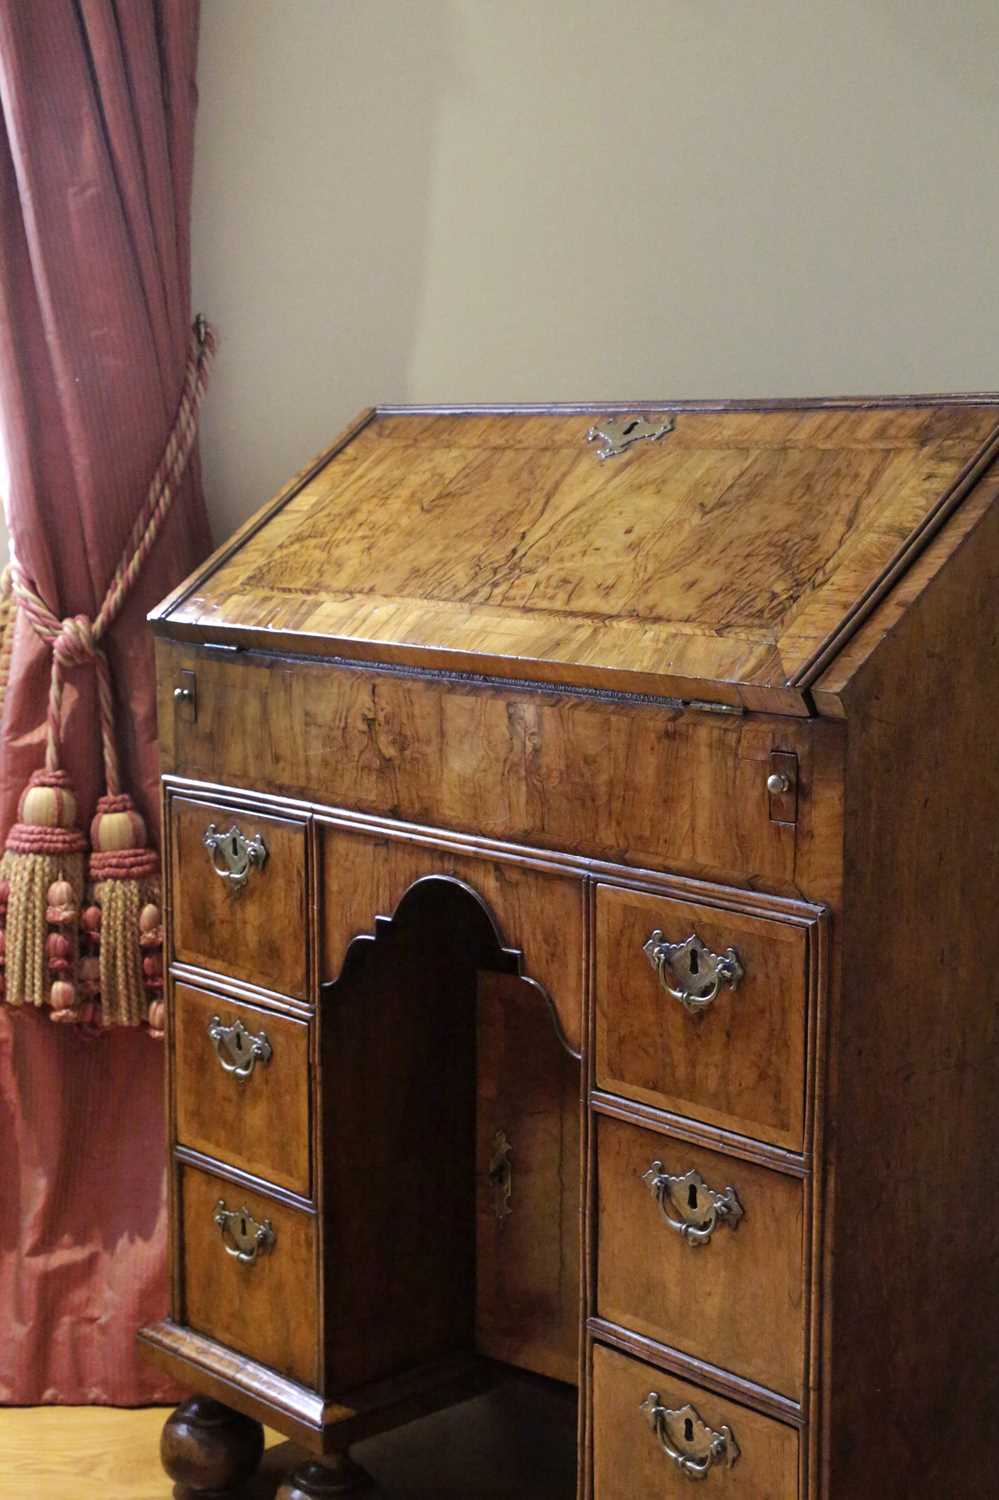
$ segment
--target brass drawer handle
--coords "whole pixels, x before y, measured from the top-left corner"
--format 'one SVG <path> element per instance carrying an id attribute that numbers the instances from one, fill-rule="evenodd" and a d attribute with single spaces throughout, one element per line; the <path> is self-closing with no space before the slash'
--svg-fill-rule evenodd
<path id="1" fill-rule="evenodd" d="M 225 881 L 232 894 L 238 894 L 245 886 L 252 869 L 260 870 L 266 861 L 268 852 L 261 836 L 258 832 L 249 840 L 234 823 L 225 833 L 220 833 L 213 822 L 206 830 L 203 836 L 203 843 L 210 854 L 213 868 L 218 876 Z"/>
<path id="2" fill-rule="evenodd" d="M 674 944 L 666 941 L 661 930 L 655 929 L 643 946 L 643 951 L 656 974 L 664 991 L 679 1001 L 690 1014 L 700 1014 L 712 1004 L 723 984 L 733 991 L 745 974 L 737 953 L 731 946 L 722 956 L 711 952 L 695 932 L 682 943 Z"/>
<path id="3" fill-rule="evenodd" d="M 734 1188 L 729 1186 L 720 1192 L 708 1186 L 694 1168 L 682 1175 L 673 1175 L 665 1171 L 663 1162 L 656 1160 L 642 1176 L 668 1225 L 693 1247 L 707 1244 L 718 1227 L 725 1224 L 734 1229 L 745 1214 Z"/>
<path id="4" fill-rule="evenodd" d="M 650 1392 L 639 1408 L 646 1417 L 665 1455 L 690 1480 L 704 1480 L 715 1465 L 731 1469 L 740 1456 L 740 1450 L 730 1427 L 723 1425 L 716 1431 L 707 1426 L 694 1407 L 690 1404 L 678 1409 L 667 1409 L 662 1406 L 658 1392 Z"/>
<path id="5" fill-rule="evenodd" d="M 276 1239 L 275 1232 L 269 1218 L 261 1223 L 256 1220 L 245 1206 L 235 1211 L 227 1209 L 224 1200 L 220 1199 L 215 1207 L 214 1220 L 219 1229 L 226 1253 L 244 1264 L 253 1264 L 259 1255 L 273 1249 Z"/>
<path id="6" fill-rule="evenodd" d="M 265 1031 L 251 1034 L 240 1019 L 229 1025 L 223 1024 L 219 1016 L 215 1014 L 208 1024 L 208 1035 L 212 1042 L 219 1062 L 224 1071 L 239 1080 L 246 1080 L 251 1076 L 257 1063 L 265 1066 L 271 1061 L 273 1050 Z"/>

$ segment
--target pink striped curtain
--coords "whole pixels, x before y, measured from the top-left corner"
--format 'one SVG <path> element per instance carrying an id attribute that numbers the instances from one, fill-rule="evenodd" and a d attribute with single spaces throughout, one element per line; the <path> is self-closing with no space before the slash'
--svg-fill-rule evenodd
<path id="1" fill-rule="evenodd" d="M 95 616 L 160 459 L 183 385 L 190 324 L 189 211 L 196 98 L 197 0 L 0 0 L 0 430 L 10 472 L 6 504 L 18 564 L 53 614 Z M 138 1360 L 133 1336 L 140 1323 L 162 1315 L 166 1306 L 162 1048 L 146 1031 L 117 1028 L 93 1042 L 31 1010 L 0 1006 L 0 1399 L 9 1402 L 139 1403 L 173 1396 L 163 1377 Z M 107 638 L 124 779 L 154 834 L 158 828 L 156 732 L 151 643 L 144 616 L 207 552 L 209 538 L 195 453 L 165 525 Z M 14 820 L 19 793 L 42 761 L 51 652 L 21 617 L 16 622 L 0 735 L 0 839 Z M 80 798 L 84 828 L 102 788 L 93 667 L 85 663 L 67 672 L 62 759 Z"/>

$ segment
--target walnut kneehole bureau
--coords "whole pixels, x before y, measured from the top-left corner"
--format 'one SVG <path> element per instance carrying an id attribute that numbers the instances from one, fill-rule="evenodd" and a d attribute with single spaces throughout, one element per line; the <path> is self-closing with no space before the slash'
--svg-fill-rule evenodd
<path id="1" fill-rule="evenodd" d="M 697 1483 L 733 1500 L 951 1500 L 986 1493 L 999 1457 L 996 1113 L 999 788 L 999 397 L 592 408 L 378 409 L 364 415 L 156 612 L 170 976 L 168 1015 L 172 1293 L 170 1317 L 140 1334 L 148 1353 L 196 1394 L 166 1424 L 163 1461 L 196 1495 L 238 1484 L 256 1465 L 264 1421 L 313 1455 L 281 1489 L 284 1500 L 362 1489 L 366 1467 L 390 1497 L 404 1474 L 427 1493 L 664 1500 Z"/>

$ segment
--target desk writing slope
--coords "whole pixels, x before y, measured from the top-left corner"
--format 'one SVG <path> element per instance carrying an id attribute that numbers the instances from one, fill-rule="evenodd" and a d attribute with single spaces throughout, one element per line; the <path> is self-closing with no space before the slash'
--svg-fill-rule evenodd
<path id="1" fill-rule="evenodd" d="M 601 461 L 602 440 L 586 441 L 598 413 L 375 414 L 245 541 L 167 612 L 167 629 L 188 636 L 217 629 L 233 640 L 444 669 L 607 688 L 803 713 L 814 673 L 858 623 L 857 608 L 917 552 L 942 511 L 958 503 L 999 421 L 999 408 L 975 405 L 645 412 L 653 431 L 669 416 L 673 429 Z"/>

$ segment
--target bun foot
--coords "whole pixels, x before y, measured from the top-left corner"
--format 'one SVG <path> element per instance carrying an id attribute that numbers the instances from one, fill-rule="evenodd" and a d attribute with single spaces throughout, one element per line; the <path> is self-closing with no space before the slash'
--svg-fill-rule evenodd
<path id="1" fill-rule="evenodd" d="M 332 1497 L 358 1493 L 372 1487 L 371 1477 L 344 1452 L 332 1456 L 324 1462 L 308 1462 L 288 1476 L 278 1490 L 274 1500 L 327 1500 Z"/>
<path id="2" fill-rule="evenodd" d="M 206 1397 L 196 1396 L 179 1405 L 165 1423 L 161 1439 L 161 1461 L 168 1476 L 175 1481 L 181 1495 L 204 1498 L 228 1496 L 254 1474 L 264 1449 L 263 1429 L 258 1422 Z"/>

